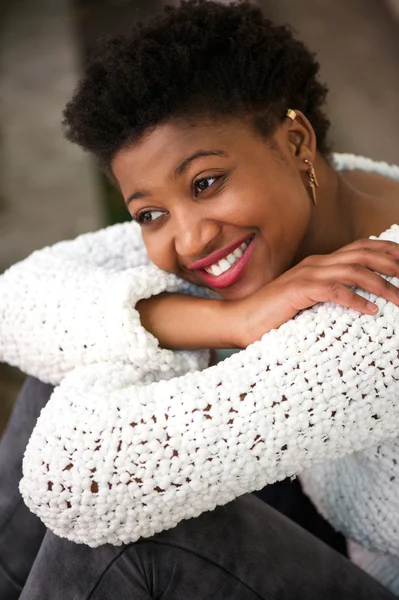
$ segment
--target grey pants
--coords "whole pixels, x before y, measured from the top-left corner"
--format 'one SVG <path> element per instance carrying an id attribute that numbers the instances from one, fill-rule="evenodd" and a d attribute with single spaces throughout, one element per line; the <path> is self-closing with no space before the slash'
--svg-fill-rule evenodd
<path id="1" fill-rule="evenodd" d="M 38 415 L 52 391 L 51 387 L 29 377 L 18 399 L 9 426 L 0 443 L 0 600 L 146 600 L 153 599 L 174 600 L 285 600 L 381 600 L 395 597 L 336 552 L 252 495 L 245 495 L 227 505 L 180 524 L 173 529 L 119 548 L 108 545 L 94 549 L 58 538 L 44 528 L 40 521 L 25 507 L 18 492 L 23 452 Z"/>

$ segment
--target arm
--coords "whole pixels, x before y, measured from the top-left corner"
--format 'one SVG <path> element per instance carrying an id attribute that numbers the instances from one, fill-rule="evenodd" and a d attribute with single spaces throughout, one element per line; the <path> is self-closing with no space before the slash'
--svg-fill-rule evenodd
<path id="1" fill-rule="evenodd" d="M 81 236 L 72 241 L 60 243 L 36 252 L 4 273 L 0 278 L 0 360 L 14 365 L 45 382 L 59 383 L 65 375 L 77 366 L 107 361 L 119 361 L 134 364 L 137 378 L 151 371 L 156 379 L 160 374 L 167 378 L 206 366 L 208 358 L 207 352 L 172 352 L 161 349 L 156 338 L 142 327 L 139 314 L 134 307 L 137 301 L 164 292 L 187 292 L 191 286 L 177 277 L 164 273 L 148 262 L 139 227 L 134 223 L 128 223 Z"/>
<path id="2" fill-rule="evenodd" d="M 174 349 L 184 348 L 207 349 L 237 348 L 232 333 L 232 324 L 237 324 L 237 315 L 232 309 L 232 303 L 221 300 L 207 299 L 178 294 L 161 294 L 141 301 L 136 305 L 143 327 L 157 338 L 162 347 Z"/>
<path id="3" fill-rule="evenodd" d="M 371 269 L 386 275 L 396 274 L 398 267 L 393 259 L 398 255 L 397 246 L 387 248 L 375 240 L 373 252 L 362 252 L 363 240 L 325 257 L 310 257 L 246 299 L 228 302 L 161 293 L 166 292 L 201 293 L 201 289 L 191 285 L 176 276 L 162 272 L 148 262 L 138 225 L 128 223 L 115 226 L 40 250 L 7 271 L 0 279 L 0 359 L 46 382 L 59 383 L 66 374 L 76 367 L 101 362 L 126 362 L 134 365 L 137 378 L 149 372 L 167 379 L 206 366 L 208 358 L 207 352 L 172 352 L 162 349 L 242 348 L 261 338 L 263 334 L 292 318 L 300 311 L 318 302 L 331 300 L 367 313 L 366 300 L 359 295 L 354 296 L 347 286 L 352 283 L 397 302 L 397 290 L 385 288 L 381 280 Z M 351 262 L 359 262 L 363 270 L 351 270 Z"/>
<path id="4" fill-rule="evenodd" d="M 399 391 L 399 333 L 395 329 L 399 312 L 397 306 L 381 301 L 379 317 L 362 316 L 331 304 L 318 305 L 265 336 L 261 340 L 217 366 L 179 378 L 148 385 L 137 385 L 128 365 L 97 365 L 71 373 L 56 391 L 41 415 L 26 451 L 21 491 L 28 506 L 58 535 L 94 546 L 106 543 L 121 544 L 173 527 L 180 521 L 229 502 L 238 496 L 327 460 L 337 458 L 399 435 L 399 415 L 396 404 Z"/>

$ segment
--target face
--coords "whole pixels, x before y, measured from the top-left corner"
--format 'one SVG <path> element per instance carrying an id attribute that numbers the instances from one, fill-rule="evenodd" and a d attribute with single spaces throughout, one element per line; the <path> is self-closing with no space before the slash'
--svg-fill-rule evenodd
<path id="1" fill-rule="evenodd" d="M 248 296 L 284 272 L 292 263 L 309 225 L 311 211 L 309 198 L 288 135 L 289 124 L 283 123 L 275 133 L 272 146 L 242 121 L 230 120 L 216 123 L 203 122 L 193 125 L 186 122 L 169 123 L 158 126 L 132 147 L 119 151 L 112 162 L 112 169 L 132 216 L 140 224 L 149 259 L 161 269 L 176 274 L 189 281 L 213 289 L 224 299 L 238 299 Z"/>

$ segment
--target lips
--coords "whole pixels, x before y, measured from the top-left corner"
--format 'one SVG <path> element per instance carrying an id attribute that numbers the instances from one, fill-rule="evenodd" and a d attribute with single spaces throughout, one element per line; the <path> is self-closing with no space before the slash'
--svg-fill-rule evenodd
<path id="1" fill-rule="evenodd" d="M 218 253 L 214 253 L 202 261 L 193 264 L 201 263 L 205 265 L 200 269 L 196 269 L 203 280 L 209 287 L 218 288 L 224 288 L 234 284 L 242 277 L 253 253 L 254 245 L 254 237 L 251 237 L 223 250 L 223 254 Z M 205 267 L 209 268 L 209 267 L 230 254 L 244 242 L 249 242 L 247 247 L 240 258 L 226 271 L 219 275 L 215 275 L 205 270 Z M 208 260 L 212 258 L 212 262 Z"/>
<path id="2" fill-rule="evenodd" d="M 243 243 L 249 240 L 249 236 L 248 236 L 226 247 L 216 251 L 212 253 L 205 258 L 197 261 L 188 267 L 189 270 L 199 270 L 207 268 L 218 262 L 230 254 L 234 252 Z"/>

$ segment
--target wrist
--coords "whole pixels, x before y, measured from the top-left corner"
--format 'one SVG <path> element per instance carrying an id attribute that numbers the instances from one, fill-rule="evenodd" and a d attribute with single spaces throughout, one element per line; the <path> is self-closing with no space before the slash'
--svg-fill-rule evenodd
<path id="1" fill-rule="evenodd" d="M 241 301 L 239 300 L 227 300 L 225 301 L 220 301 L 220 307 L 218 308 L 220 316 L 220 322 L 222 325 L 223 330 L 221 333 L 223 345 L 217 346 L 220 348 L 237 349 L 241 349 L 247 346 L 245 334 L 247 330 L 246 324 L 242 322 L 242 312 L 240 311 Z"/>
<path id="2" fill-rule="evenodd" d="M 236 302 L 227 300 L 211 300 L 209 306 L 209 326 L 212 331 L 213 342 L 212 347 L 219 349 L 237 349 L 242 348 L 239 341 L 237 316 L 236 307 Z"/>

